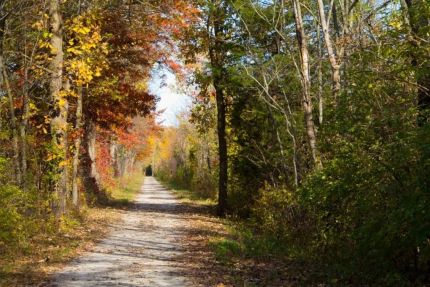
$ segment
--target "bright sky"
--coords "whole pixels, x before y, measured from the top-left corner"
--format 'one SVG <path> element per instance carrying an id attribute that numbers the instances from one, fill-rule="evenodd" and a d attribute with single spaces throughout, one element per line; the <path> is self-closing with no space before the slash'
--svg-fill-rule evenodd
<path id="1" fill-rule="evenodd" d="M 157 105 L 157 111 L 166 110 L 159 117 L 159 121 L 163 121 L 163 126 L 174 126 L 178 124 L 176 115 L 185 110 L 187 106 L 191 104 L 191 98 L 182 92 L 178 84 L 176 76 L 166 68 L 157 64 L 152 71 L 152 77 L 149 86 L 149 91 L 160 99 Z"/>

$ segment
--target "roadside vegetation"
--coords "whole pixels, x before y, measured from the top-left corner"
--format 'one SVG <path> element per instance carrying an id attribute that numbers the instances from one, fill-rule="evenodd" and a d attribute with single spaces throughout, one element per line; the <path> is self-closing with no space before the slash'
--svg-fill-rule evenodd
<path id="1" fill-rule="evenodd" d="M 302 265 L 316 284 L 348 286 L 422 286 L 430 283 L 430 183 L 428 175 L 430 171 L 430 73 L 429 52 L 430 6 L 428 1 L 314 1 L 298 0 L 284 1 L 200 1 L 202 27 L 193 27 L 182 41 L 182 48 L 190 62 L 196 60 L 198 64 L 192 78 L 199 89 L 191 107 L 178 120 L 178 126 L 164 130 L 155 149 L 155 173 L 162 177 L 196 193 L 217 200 L 217 214 L 239 221 L 234 237 L 210 242 L 222 259 L 234 258 L 236 254 L 249 258 L 264 257 L 289 263 L 272 266 L 281 274 L 287 273 L 291 266 Z M 206 62 L 198 62 L 201 53 L 209 55 Z"/>
<path id="2" fill-rule="evenodd" d="M 120 215 L 116 207 L 127 208 L 140 188 L 143 163 L 151 153 L 151 137 L 159 131 L 155 113 L 156 97 L 148 92 L 148 84 L 155 62 L 168 66 L 175 63 L 170 58 L 172 35 L 171 25 L 176 26 L 191 15 L 182 12 L 190 5 L 186 2 L 160 3 L 157 13 L 148 13 L 149 2 L 131 7 L 122 1 L 0 0 L 0 283 L 5 286 L 35 286 L 55 266 L 68 260 L 104 234 Z M 156 48 L 164 44 L 164 49 Z"/>
<path id="3" fill-rule="evenodd" d="M 45 281 L 50 274 L 81 253 L 91 248 L 91 246 L 106 235 L 112 225 L 121 222 L 121 209 L 129 207 L 138 193 L 143 182 L 143 176 L 141 171 L 136 171 L 119 180 L 109 189 L 108 205 L 98 204 L 94 206 L 87 206 L 78 212 L 73 212 L 63 215 L 60 220 L 45 221 L 35 216 L 29 218 L 21 214 L 19 208 L 12 209 L 17 218 L 16 224 L 20 225 L 19 229 L 15 226 L 8 230 L 20 230 L 21 234 L 14 234 L 14 241 L 3 246 L 0 262 L 0 286 L 36 286 Z M 2 229 L 5 236 L 8 229 Z M 19 200 L 14 203 L 20 204 Z M 12 236 L 8 234 L 8 239 Z"/>

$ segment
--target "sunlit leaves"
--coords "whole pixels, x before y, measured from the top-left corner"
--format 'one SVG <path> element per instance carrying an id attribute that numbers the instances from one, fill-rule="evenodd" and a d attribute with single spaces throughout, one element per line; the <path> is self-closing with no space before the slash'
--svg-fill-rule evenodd
<path id="1" fill-rule="evenodd" d="M 66 23 L 66 29 L 68 38 L 66 50 L 70 56 L 66 62 L 66 67 L 69 73 L 73 75 L 77 85 L 82 86 L 90 83 L 93 79 L 102 75 L 103 69 L 107 68 L 107 62 L 106 58 L 109 52 L 107 43 L 101 34 L 101 18 L 97 12 L 98 11 L 91 11 L 73 18 Z"/>

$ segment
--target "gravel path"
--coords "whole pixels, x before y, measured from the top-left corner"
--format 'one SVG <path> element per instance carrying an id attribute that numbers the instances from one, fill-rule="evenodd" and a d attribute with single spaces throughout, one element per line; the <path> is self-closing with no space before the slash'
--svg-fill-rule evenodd
<path id="1" fill-rule="evenodd" d="M 136 200 L 136 209 L 127 211 L 124 216 L 122 222 L 116 225 L 108 237 L 100 242 L 92 251 L 85 254 L 54 275 L 52 281 L 49 286 L 67 287 L 84 286 L 168 286 L 172 287 L 181 286 L 192 286 L 185 274 L 187 270 L 183 263 L 178 259 L 184 252 L 181 242 L 187 231 L 187 222 L 177 210 L 180 205 L 171 192 L 163 187 L 153 177 L 146 177 L 141 191 Z"/>

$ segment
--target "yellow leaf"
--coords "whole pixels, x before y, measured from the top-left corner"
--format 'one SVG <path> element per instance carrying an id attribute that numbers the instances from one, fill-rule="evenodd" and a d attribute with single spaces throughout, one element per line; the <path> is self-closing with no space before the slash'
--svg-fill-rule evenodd
<path id="1" fill-rule="evenodd" d="M 67 100 L 63 98 L 60 98 L 58 102 L 59 107 L 62 108 L 66 106 L 67 102 Z"/>

